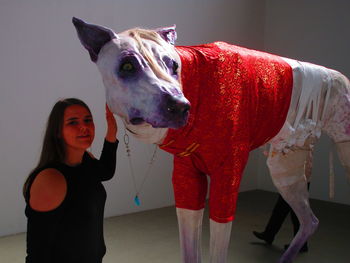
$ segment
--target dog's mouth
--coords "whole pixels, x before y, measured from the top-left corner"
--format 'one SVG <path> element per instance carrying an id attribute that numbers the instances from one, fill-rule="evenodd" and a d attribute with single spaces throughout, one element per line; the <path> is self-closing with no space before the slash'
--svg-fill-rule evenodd
<path id="1" fill-rule="evenodd" d="M 154 128 L 176 128 L 174 129 L 180 128 L 186 125 L 188 119 L 189 113 L 190 112 L 186 111 L 181 118 L 177 118 L 169 120 L 160 119 L 145 119 L 141 117 L 134 117 L 130 119 L 129 119 L 128 123 L 132 125 L 139 126 L 146 126 L 150 125 Z"/>
<path id="2" fill-rule="evenodd" d="M 131 119 L 130 118 L 130 123 L 133 125 L 139 125 L 144 123 L 145 121 L 143 118 L 139 117 L 135 117 Z"/>

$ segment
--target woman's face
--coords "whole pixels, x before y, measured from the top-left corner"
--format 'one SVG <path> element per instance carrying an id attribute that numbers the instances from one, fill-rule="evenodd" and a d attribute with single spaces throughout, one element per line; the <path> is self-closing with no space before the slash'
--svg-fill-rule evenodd
<path id="1" fill-rule="evenodd" d="M 67 150 L 85 150 L 90 147 L 94 139 L 95 133 L 95 128 L 92 116 L 90 112 L 84 107 L 80 105 L 74 105 L 66 107 L 64 114 L 62 130 L 62 136 Z"/>

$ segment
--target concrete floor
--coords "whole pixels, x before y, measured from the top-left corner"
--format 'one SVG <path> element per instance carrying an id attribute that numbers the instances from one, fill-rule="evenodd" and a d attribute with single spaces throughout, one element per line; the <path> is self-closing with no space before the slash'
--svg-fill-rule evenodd
<path id="1" fill-rule="evenodd" d="M 104 263 L 128 262 L 157 263 L 180 263 L 180 255 L 176 216 L 174 206 L 155 210 L 105 219 L 105 239 L 107 247 L 107 253 L 104 259 Z M 236 216 L 233 226 L 228 262 L 247 263 L 267 263 L 276 262 L 281 254 L 284 244 L 289 243 L 292 235 L 292 229 L 289 217 L 277 236 L 272 246 L 268 246 L 256 239 L 252 234 L 252 230 L 262 231 L 269 217 L 277 195 L 273 193 L 258 190 L 241 193 L 239 199 Z M 316 200 L 311 200 L 312 207 L 316 215 L 320 220 L 320 227 L 309 242 L 309 252 L 298 256 L 294 263 L 345 263 L 349 262 L 350 252 L 350 206 L 342 205 Z M 0 238 L 0 263 L 23 263 L 25 255 L 25 234 Z M 206 214 L 203 226 L 203 263 L 208 262 L 208 252 L 209 236 L 208 219 Z"/>

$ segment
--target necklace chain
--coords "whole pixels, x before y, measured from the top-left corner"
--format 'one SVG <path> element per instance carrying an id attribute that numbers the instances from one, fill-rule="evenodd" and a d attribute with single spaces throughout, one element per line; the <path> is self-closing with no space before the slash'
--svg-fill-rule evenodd
<path id="1" fill-rule="evenodd" d="M 131 151 L 129 145 L 130 140 L 126 130 L 125 129 L 124 139 L 124 143 L 126 148 L 126 152 L 130 169 L 130 171 L 133 181 L 134 188 L 136 193 L 135 195 L 134 202 L 139 206 L 140 204 L 139 195 L 150 173 L 153 164 L 156 158 L 156 154 L 157 152 L 158 146 L 156 145 L 151 158 L 148 164 L 148 167 L 143 177 L 143 179 L 139 188 L 137 186 L 136 180 L 132 163 L 131 156 Z"/>

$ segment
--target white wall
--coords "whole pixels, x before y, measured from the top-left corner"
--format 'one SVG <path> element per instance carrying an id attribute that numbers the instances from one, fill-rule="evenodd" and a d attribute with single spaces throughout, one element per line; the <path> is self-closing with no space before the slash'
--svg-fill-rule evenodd
<path id="1" fill-rule="evenodd" d="M 349 58 L 350 36 L 349 32 L 350 24 L 350 18 L 349 14 L 350 6 L 350 2 L 346 0 L 336 0 L 332 1 L 326 0 L 310 0 L 306 1 L 300 0 L 266 0 L 265 27 L 265 50 L 269 52 L 296 59 L 311 62 L 335 69 L 350 77 L 350 62 Z M 328 137 L 322 136 L 315 150 L 313 177 L 311 184 L 310 196 L 313 198 L 324 200 L 328 200 L 329 151 L 334 145 Z M 335 191 L 335 197 L 333 201 L 346 204 L 350 204 L 350 186 L 346 181 L 344 169 L 340 165 L 335 153 L 335 172 L 336 176 Z M 265 158 L 259 155 L 259 167 L 258 186 L 260 189 L 276 191 L 268 175 L 265 163 Z"/>
<path id="2" fill-rule="evenodd" d="M 177 24 L 179 44 L 195 44 L 217 40 L 222 40 L 257 49 L 263 49 L 264 1 L 256 0 L 179 0 L 175 1 L 165 0 L 131 0 L 127 1 L 109 0 L 78 0 L 74 1 L 54 0 L 0 0 L 0 9 L 0 167 L 0 236 L 25 231 L 24 203 L 21 193 L 21 187 L 27 175 L 37 162 L 44 128 L 47 117 L 53 105 L 61 97 L 77 97 L 83 99 L 91 107 L 96 123 L 96 138 L 92 150 L 95 155 L 99 155 L 105 130 L 104 113 L 104 92 L 101 79 L 94 64 L 90 62 L 86 51 L 81 47 L 71 22 L 72 15 L 94 23 L 102 24 L 112 28 L 117 32 L 136 26 L 140 26 L 152 28 L 166 25 Z M 172 164 L 170 155 L 163 153 L 158 155 L 158 159 L 141 195 L 142 207 L 136 208 L 132 201 L 134 193 L 123 142 L 118 151 L 118 161 L 116 177 L 105 185 L 109 194 L 106 209 L 106 216 L 116 215 L 165 206 L 173 204 L 171 181 L 171 170 Z M 153 147 L 141 145 L 133 140 L 131 146 L 136 175 L 140 184 Z M 256 165 L 247 167 L 247 175 L 242 184 L 243 190 L 256 188 Z M 122 139 L 123 130 L 120 125 L 119 139 Z M 257 157 L 253 155 L 251 162 L 255 163 Z"/>

